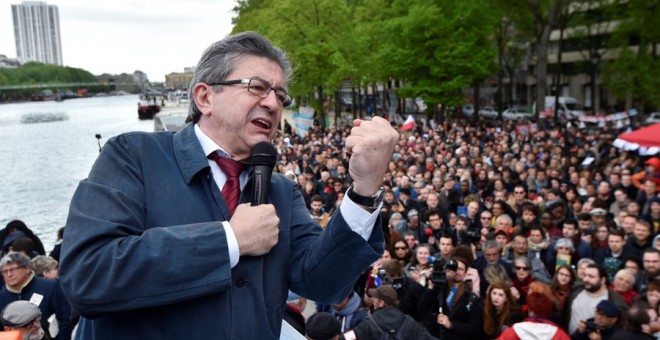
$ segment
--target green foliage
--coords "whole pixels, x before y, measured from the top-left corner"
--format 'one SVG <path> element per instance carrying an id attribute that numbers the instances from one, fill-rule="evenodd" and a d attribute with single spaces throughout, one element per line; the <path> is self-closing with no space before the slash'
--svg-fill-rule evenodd
<path id="1" fill-rule="evenodd" d="M 660 0 L 629 0 L 624 2 L 619 1 L 619 5 L 625 19 L 622 20 L 609 41 L 609 47 L 620 51 L 618 57 L 604 66 L 605 81 L 608 86 L 617 97 L 623 98 L 629 94 L 633 96 L 633 106 L 641 108 L 648 105 L 660 107 L 660 78 L 658 74 L 660 63 L 657 46 L 660 42 L 660 28 L 657 22 L 657 14 L 660 9 Z M 636 50 L 629 48 L 631 40 L 640 46 Z"/>
<path id="2" fill-rule="evenodd" d="M 96 82 L 95 76 L 83 69 L 45 64 L 34 62 L 29 62 L 17 68 L 0 68 L 0 84 L 13 85 L 43 83 L 58 83 L 81 82 Z"/>

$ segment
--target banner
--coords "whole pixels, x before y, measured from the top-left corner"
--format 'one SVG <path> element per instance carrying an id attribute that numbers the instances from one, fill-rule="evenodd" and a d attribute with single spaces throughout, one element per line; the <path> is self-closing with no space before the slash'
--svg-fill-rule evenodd
<path id="1" fill-rule="evenodd" d="M 307 134 L 313 124 L 314 110 L 310 107 L 300 107 L 298 112 L 293 114 L 293 119 L 296 129 L 296 133 L 299 137 L 304 138 Z"/>
<path id="2" fill-rule="evenodd" d="M 583 122 L 596 123 L 601 123 L 615 121 L 622 121 L 628 119 L 629 117 L 636 116 L 638 113 L 636 109 L 632 109 L 629 111 L 625 111 L 611 114 L 607 115 L 588 115 L 590 116 L 584 115 L 579 117 L 579 120 Z"/>

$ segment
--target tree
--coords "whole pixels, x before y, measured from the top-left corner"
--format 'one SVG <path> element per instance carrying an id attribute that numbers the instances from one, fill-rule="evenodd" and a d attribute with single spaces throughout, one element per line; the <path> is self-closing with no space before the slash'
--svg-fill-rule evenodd
<path id="1" fill-rule="evenodd" d="M 660 42 L 660 28 L 657 22 L 657 14 L 660 9 L 660 0 L 620 0 L 615 3 L 620 10 L 623 18 L 609 40 L 608 46 L 616 51 L 616 59 L 604 66 L 605 82 L 614 95 L 621 98 L 626 98 L 626 108 L 637 107 L 643 112 L 647 106 L 660 107 L 660 78 L 656 75 L 660 65 L 657 46 Z"/>

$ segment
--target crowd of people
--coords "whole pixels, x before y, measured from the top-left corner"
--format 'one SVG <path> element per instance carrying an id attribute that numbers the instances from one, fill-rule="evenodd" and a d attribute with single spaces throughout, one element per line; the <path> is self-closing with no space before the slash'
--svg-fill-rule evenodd
<path id="1" fill-rule="evenodd" d="M 379 221 L 387 243 L 381 259 L 368 268 L 342 302 L 332 305 L 317 304 L 315 313 L 306 320 L 302 315 L 306 299 L 291 293 L 283 318 L 310 339 L 378 339 L 385 336 L 408 339 L 625 339 L 660 339 L 660 201 L 657 189 L 660 179 L 660 159 L 642 157 L 613 148 L 610 143 L 620 131 L 614 125 L 592 129 L 568 125 L 550 125 L 521 130 L 513 122 L 477 124 L 466 120 L 402 132 L 383 180 L 385 193 Z M 6 330 L 17 329 L 29 336 L 68 339 L 77 320 L 59 286 L 57 269 L 63 229 L 58 232 L 58 243 L 48 257 L 40 240 L 21 220 L 13 220 L 0 232 L 2 285 L 0 292 L 0 319 Z M 343 146 L 350 127 L 321 129 L 316 123 L 304 139 L 293 134 L 290 128 L 275 140 L 279 155 L 276 170 L 296 183 L 312 218 L 325 228 L 352 182 L 348 169 L 349 155 Z"/>
<path id="2" fill-rule="evenodd" d="M 556 125 L 549 121 L 520 128 L 517 122 L 475 122 L 455 120 L 402 132 L 382 184 L 386 190 L 380 217 L 387 247 L 381 259 L 365 272 L 343 304 L 316 307 L 318 312 L 334 317 L 339 323 L 334 336 L 374 340 L 385 334 L 413 338 L 474 339 L 587 339 L 660 338 L 660 322 L 657 318 L 660 295 L 660 202 L 657 187 L 660 182 L 660 159 L 643 157 L 614 148 L 611 143 L 624 129 L 615 123 L 591 127 L 568 122 Z M 303 139 L 293 134 L 289 127 L 276 141 L 279 153 L 276 169 L 297 183 L 313 218 L 328 223 L 352 181 L 346 167 L 350 156 L 343 149 L 348 127 L 324 128 L 316 124 Z M 401 326 L 409 317 L 426 330 Z M 391 285 L 397 296 L 386 293 L 383 287 Z"/>

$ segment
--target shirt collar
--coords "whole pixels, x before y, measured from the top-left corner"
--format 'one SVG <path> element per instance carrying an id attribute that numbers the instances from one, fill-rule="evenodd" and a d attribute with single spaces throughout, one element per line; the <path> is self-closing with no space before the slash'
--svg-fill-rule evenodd
<path id="1" fill-rule="evenodd" d="M 199 124 L 195 124 L 194 127 L 195 134 L 200 143 L 204 153 L 207 157 L 211 154 L 217 151 L 221 157 L 230 158 L 232 156 L 224 150 L 219 146 L 207 135 L 203 132 L 199 126 Z"/>

